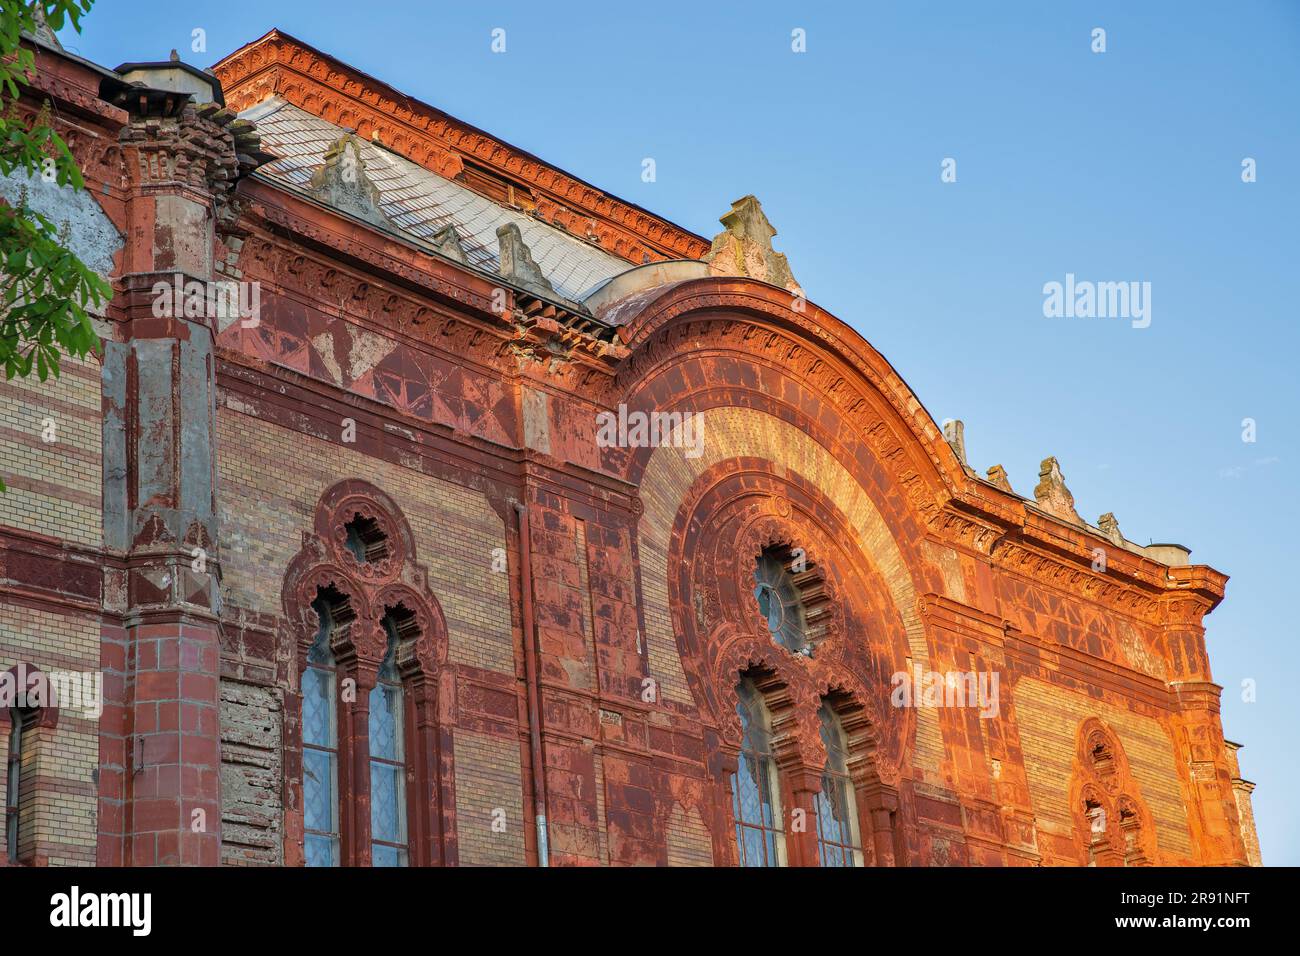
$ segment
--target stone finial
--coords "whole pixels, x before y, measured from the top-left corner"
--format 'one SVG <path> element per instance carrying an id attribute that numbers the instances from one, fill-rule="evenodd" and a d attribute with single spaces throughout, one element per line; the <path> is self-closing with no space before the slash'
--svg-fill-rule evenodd
<path id="1" fill-rule="evenodd" d="M 987 477 L 988 481 L 1006 492 L 1015 494 L 1011 485 L 1005 468 L 1001 464 L 996 464 L 987 470 Z"/>
<path id="2" fill-rule="evenodd" d="M 1059 518 L 1077 524 L 1083 523 L 1075 509 L 1073 496 L 1066 485 L 1058 461 L 1053 457 L 1048 457 L 1041 462 L 1039 475 L 1040 480 L 1034 491 L 1035 499 L 1040 507 Z"/>
<path id="3" fill-rule="evenodd" d="M 381 194 L 371 181 L 366 171 L 361 142 L 354 133 L 345 133 L 326 150 L 323 166 L 312 175 L 309 192 L 317 199 L 337 210 L 388 230 L 396 228 L 380 207 Z"/>
<path id="4" fill-rule="evenodd" d="M 719 219 L 726 229 L 714 237 L 711 249 L 703 258 L 710 266 L 710 274 L 724 276 L 747 276 L 795 292 L 802 292 L 792 274 L 786 256 L 773 250 L 772 239 L 777 233 L 764 213 L 758 200 L 751 194 L 733 202 L 731 211 Z"/>
<path id="5" fill-rule="evenodd" d="M 964 468 L 968 467 L 964 437 L 964 423 L 960 420 L 948 419 L 943 424 L 943 433 L 946 441 L 952 449 L 958 460 Z"/>
<path id="6" fill-rule="evenodd" d="M 530 249 L 524 242 L 519 226 L 513 223 L 507 223 L 498 228 L 496 232 L 499 244 L 499 275 L 537 294 L 552 297 L 557 294 L 533 258 Z"/>
<path id="7" fill-rule="evenodd" d="M 462 264 L 467 264 L 467 259 L 459 232 L 454 225 L 448 225 L 436 233 L 431 239 L 431 243 L 440 254 Z"/>
<path id="8" fill-rule="evenodd" d="M 57 49 L 63 49 L 62 45 L 53 29 L 48 25 L 43 4 L 37 3 L 31 8 L 34 21 L 34 28 L 31 34 L 38 40 Z"/>
<path id="9" fill-rule="evenodd" d="M 1107 513 L 1100 516 L 1098 522 L 1098 526 L 1103 535 L 1118 546 L 1122 546 L 1124 542 L 1124 538 L 1121 532 L 1117 519 L 1113 513 Z"/>

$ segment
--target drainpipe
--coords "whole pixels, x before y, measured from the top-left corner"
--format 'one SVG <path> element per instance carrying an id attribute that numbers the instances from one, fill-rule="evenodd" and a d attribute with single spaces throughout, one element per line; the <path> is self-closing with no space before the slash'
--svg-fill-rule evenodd
<path id="1" fill-rule="evenodd" d="M 546 798 L 540 726 L 539 692 L 531 565 L 531 545 L 529 531 L 529 520 L 526 505 L 515 501 L 519 531 L 524 650 L 534 807 L 535 811 L 538 866 L 549 867 L 549 852 L 546 813 Z"/>

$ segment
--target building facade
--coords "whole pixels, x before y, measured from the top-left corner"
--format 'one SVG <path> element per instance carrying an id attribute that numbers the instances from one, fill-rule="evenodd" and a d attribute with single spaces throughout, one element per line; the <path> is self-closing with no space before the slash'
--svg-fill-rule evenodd
<path id="1" fill-rule="evenodd" d="M 35 37 L 38 71 L 22 103 L 31 118 L 45 101 L 86 176 L 84 193 L 6 179 L 0 193 L 65 223 L 73 249 L 112 281 L 115 296 L 98 318 L 103 354 L 66 363 L 57 382 L 1 382 L 0 664 L 12 696 L 0 719 L 6 763 L 6 865 L 1245 865 L 1259 862 L 1247 782 L 1222 731 L 1202 621 L 1223 597 L 1226 577 L 1174 545 L 1136 546 L 1109 516 L 1081 519 L 1055 458 L 1045 460 L 1031 496 L 1013 490 L 999 465 L 982 475 L 966 462 L 959 422 L 940 430 L 897 372 L 848 325 L 805 298 L 756 199 L 737 200 L 711 241 L 615 197 L 275 30 L 203 71 L 174 60 L 102 68 Z"/>

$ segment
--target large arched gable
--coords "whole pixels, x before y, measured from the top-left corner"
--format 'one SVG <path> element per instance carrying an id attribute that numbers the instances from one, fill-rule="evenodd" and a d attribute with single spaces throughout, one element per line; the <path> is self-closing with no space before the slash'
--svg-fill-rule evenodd
<path id="1" fill-rule="evenodd" d="M 910 487 L 917 479 L 923 484 L 913 493 L 920 511 L 930 514 L 947 498 L 963 493 L 969 479 L 924 406 L 890 364 L 853 329 L 813 303 L 752 279 L 711 277 L 656 287 L 616 305 L 605 317 L 622 323 L 618 332 L 630 352 L 612 384 L 613 399 L 637 408 L 636 403 L 659 397 L 685 408 L 694 394 L 718 387 L 718 381 L 663 374 L 686 359 L 731 353 L 743 361 L 726 384 L 739 391 L 760 384 L 757 370 L 765 366 L 781 368 L 786 387 L 776 396 L 843 439 L 866 439 L 876 451 L 891 453 L 896 475 Z M 648 455 L 633 456 L 626 477 L 635 482 L 638 462 Z M 803 389 L 804 395 L 795 395 L 790 388 Z"/>
<path id="2" fill-rule="evenodd" d="M 870 660 L 928 667 L 931 656 L 918 596 L 943 591 L 941 576 L 926 552 L 925 540 L 948 498 L 960 494 L 968 478 L 928 414 L 885 360 L 843 323 L 789 293 L 751 280 L 710 278 L 678 283 L 639 294 L 634 313 L 625 302 L 616 307 L 631 354 L 615 381 L 615 400 L 631 411 L 688 411 L 704 415 L 704 440 L 697 457 L 670 440 L 655 447 L 627 449 L 622 476 L 639 488 L 638 551 L 649 667 L 668 702 L 700 705 L 705 714 L 725 723 L 728 715 L 711 700 L 730 690 L 705 685 L 722 680 L 716 660 L 726 658 L 726 633 L 710 617 L 726 618 L 726 602 L 707 583 L 714 573 L 726 578 L 734 600 L 744 601 L 745 555 L 731 555 L 709 538 L 712 513 L 747 508 L 754 514 L 734 521 L 773 520 L 789 545 L 818 539 L 837 541 L 839 558 L 855 565 L 842 576 L 861 579 L 836 597 L 851 604 L 874 633 L 842 634 L 836 640 L 859 644 L 864 656 L 844 655 L 838 663 L 881 700 L 888 699 L 888 669 L 869 665 Z M 921 710 L 914 725 L 886 707 L 873 714 L 890 752 L 902 744 L 895 732 L 916 732 L 915 758 L 935 767 L 943 750 L 936 713 Z M 796 662 L 812 681 L 822 663 Z M 867 596 L 876 582 L 889 607 Z M 890 651 L 891 633 L 900 636 L 902 651 Z M 725 498 L 716 489 L 726 481 L 731 487 Z"/>

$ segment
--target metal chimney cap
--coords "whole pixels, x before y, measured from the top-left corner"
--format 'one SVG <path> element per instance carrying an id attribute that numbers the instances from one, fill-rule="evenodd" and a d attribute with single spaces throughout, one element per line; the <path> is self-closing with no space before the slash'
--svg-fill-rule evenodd
<path id="1" fill-rule="evenodd" d="M 214 74 L 177 60 L 124 63 L 115 68 L 115 72 L 127 83 L 140 83 L 152 89 L 191 95 L 196 105 L 214 101 L 222 106 L 226 105 L 220 82 Z"/>

